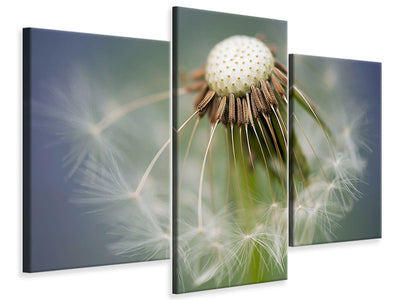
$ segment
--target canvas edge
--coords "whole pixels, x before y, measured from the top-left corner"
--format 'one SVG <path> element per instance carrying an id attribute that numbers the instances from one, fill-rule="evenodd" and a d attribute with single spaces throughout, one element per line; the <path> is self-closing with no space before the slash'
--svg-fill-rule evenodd
<path id="1" fill-rule="evenodd" d="M 22 69 L 23 73 L 22 78 L 22 85 L 23 89 L 22 94 L 23 109 L 22 114 L 22 123 L 23 132 L 22 130 L 23 138 L 22 142 L 23 154 L 23 160 L 22 164 L 23 174 L 22 183 L 23 189 L 22 193 L 23 197 L 22 216 L 23 214 L 22 239 L 23 249 L 22 260 L 23 272 L 32 272 L 31 263 L 31 182 L 30 178 L 31 170 L 31 163 L 30 159 L 31 149 L 31 79 L 31 28 L 23 28 L 23 43 L 22 47 L 23 51 L 22 58 Z"/>

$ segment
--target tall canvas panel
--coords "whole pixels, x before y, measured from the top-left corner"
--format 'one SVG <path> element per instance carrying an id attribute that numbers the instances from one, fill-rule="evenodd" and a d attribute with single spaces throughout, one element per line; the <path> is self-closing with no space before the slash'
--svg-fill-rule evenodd
<path id="1" fill-rule="evenodd" d="M 169 136 L 169 42 L 28 28 L 23 30 L 23 63 L 24 67 L 23 90 L 23 249 L 23 270 L 30 272 L 161 259 L 169 258 Z"/>
<path id="2" fill-rule="evenodd" d="M 381 63 L 299 55 L 290 55 L 290 152 L 290 244 L 294 246 L 343 241 L 374 238 L 381 238 Z"/>
<path id="3" fill-rule="evenodd" d="M 173 292 L 180 293 L 286 279 L 287 273 L 287 204 L 286 200 L 287 110 L 286 88 L 287 84 L 287 23 L 282 21 L 190 9 L 177 7 L 173 9 L 173 184 Z"/>

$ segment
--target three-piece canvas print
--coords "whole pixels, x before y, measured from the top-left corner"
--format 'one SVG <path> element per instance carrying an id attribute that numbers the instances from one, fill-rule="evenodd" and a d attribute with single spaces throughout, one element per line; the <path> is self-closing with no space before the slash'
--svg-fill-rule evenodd
<path id="1" fill-rule="evenodd" d="M 173 8 L 172 70 L 172 100 L 170 100 L 170 55 L 168 42 L 37 29 L 24 29 L 23 36 L 23 137 L 23 218 L 23 270 L 31 272 L 172 258 L 173 293 L 181 293 L 287 279 L 287 245 L 294 246 L 381 237 L 381 63 L 287 54 L 287 21 L 282 21 L 183 8 Z"/>

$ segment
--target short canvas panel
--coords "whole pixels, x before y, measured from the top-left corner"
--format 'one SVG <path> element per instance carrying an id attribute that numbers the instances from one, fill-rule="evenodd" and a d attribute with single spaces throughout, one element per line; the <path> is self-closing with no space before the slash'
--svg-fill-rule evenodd
<path id="1" fill-rule="evenodd" d="M 173 124 L 174 128 L 173 177 L 173 293 L 180 293 L 278 280 L 287 279 L 287 238 L 286 151 L 287 137 L 286 132 L 287 102 L 286 95 L 287 77 L 287 23 L 282 21 L 182 8 L 173 8 Z"/>
<path id="2" fill-rule="evenodd" d="M 169 258 L 169 145 L 169 42 L 36 29 L 24 29 L 24 63 L 23 160 L 24 236 L 23 271 L 31 272 L 161 259 Z M 150 164 L 155 156 L 159 157 L 155 164 Z"/>
<path id="3" fill-rule="evenodd" d="M 381 237 L 381 63 L 297 55 L 290 55 L 290 147 L 290 245 L 295 246 Z"/>

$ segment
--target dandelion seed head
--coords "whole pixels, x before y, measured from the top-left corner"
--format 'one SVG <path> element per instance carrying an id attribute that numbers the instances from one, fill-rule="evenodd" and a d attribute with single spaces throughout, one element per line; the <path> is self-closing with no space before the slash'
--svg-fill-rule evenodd
<path id="1" fill-rule="evenodd" d="M 217 241 L 212 244 L 212 245 L 217 248 L 220 248 L 221 247 L 221 243 L 218 241 Z"/>
<path id="2" fill-rule="evenodd" d="M 261 80 L 267 80 L 271 74 L 274 66 L 274 60 L 270 50 L 263 42 L 255 38 L 246 36 L 232 36 L 218 43 L 210 52 L 207 60 L 205 77 L 210 88 L 215 91 L 218 96 L 228 96 L 231 92 L 237 97 L 241 97 L 251 92 L 251 85 L 259 87 Z"/>
<path id="3" fill-rule="evenodd" d="M 96 124 L 90 124 L 89 129 L 90 135 L 94 138 L 98 137 L 101 133 L 101 131 Z"/>
<path id="4" fill-rule="evenodd" d="M 170 236 L 169 231 L 169 224 L 168 219 L 164 220 L 156 217 L 148 206 L 144 207 L 136 207 L 136 211 L 131 211 L 131 214 L 127 215 L 120 219 L 120 222 L 113 225 L 109 233 L 119 238 L 119 241 L 114 243 L 109 246 L 109 248 L 115 255 L 125 256 L 147 260 L 152 260 L 166 258 L 169 254 L 169 240 Z"/>
<path id="5" fill-rule="evenodd" d="M 120 155 L 120 151 L 112 141 L 109 135 L 103 133 L 97 124 L 103 116 L 109 93 L 81 68 L 75 66 L 69 74 L 62 86 L 59 82 L 53 82 L 46 87 L 50 96 L 47 101 L 37 102 L 33 101 L 33 113 L 43 116 L 45 121 L 40 125 L 48 127 L 49 131 L 57 138 L 57 144 L 61 144 L 66 145 L 67 152 L 64 158 L 64 165 L 69 168 L 68 177 L 72 177 L 82 165 L 86 162 L 89 157 L 95 156 L 101 161 L 105 153 L 111 152 L 116 156 Z"/>
<path id="6" fill-rule="evenodd" d="M 201 229 L 201 233 L 198 231 L 199 227 L 189 222 L 192 221 L 188 219 L 188 224 L 179 228 L 179 243 L 180 251 L 185 254 L 179 258 L 182 263 L 180 267 L 182 274 L 187 274 L 184 276 L 189 276 L 193 279 L 194 285 L 200 285 L 210 280 L 214 280 L 217 284 L 231 272 L 232 264 L 228 263 L 233 259 L 229 253 L 230 233 L 229 222 L 220 211 L 215 217 L 206 212 L 204 225 Z"/>
<path id="7" fill-rule="evenodd" d="M 74 192 L 73 202 L 81 205 L 90 204 L 90 208 L 95 209 L 97 213 L 102 215 L 102 219 L 110 229 L 109 233 L 116 239 L 108 248 L 114 255 L 130 257 L 134 260 L 149 260 L 167 258 L 169 254 L 169 240 L 170 236 L 168 211 L 170 206 L 161 193 L 154 189 L 151 176 L 149 179 L 149 185 L 139 194 L 134 191 L 137 184 L 137 178 L 132 175 L 132 169 L 128 168 L 124 170 L 120 161 L 109 153 L 100 165 L 95 157 L 89 158 L 77 172 L 74 177 L 78 189 Z"/>
<path id="8" fill-rule="evenodd" d="M 286 235 L 279 232 L 278 233 L 274 227 L 269 229 L 265 226 L 263 231 L 257 231 L 245 232 L 240 228 L 236 228 L 233 237 L 232 242 L 229 249 L 233 260 L 238 268 L 242 270 L 247 269 L 251 264 L 255 253 L 259 253 L 261 257 L 269 257 L 269 262 L 262 259 L 262 263 L 266 266 L 276 265 L 281 271 L 286 257 L 286 251 L 283 251 L 286 243 Z"/>
<path id="9" fill-rule="evenodd" d="M 140 195 L 136 192 L 134 192 L 131 194 L 131 198 L 134 200 L 137 200 L 139 196 Z"/>

